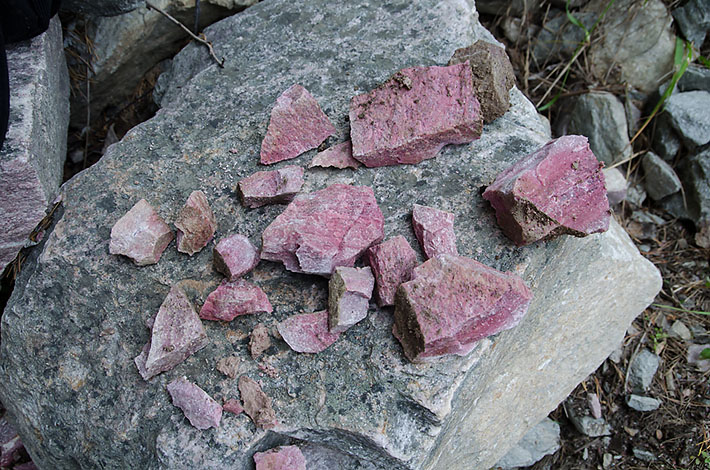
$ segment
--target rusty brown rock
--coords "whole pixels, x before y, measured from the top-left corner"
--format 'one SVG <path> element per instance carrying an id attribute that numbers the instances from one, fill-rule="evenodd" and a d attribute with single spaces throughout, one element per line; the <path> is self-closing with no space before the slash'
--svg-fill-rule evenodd
<path id="1" fill-rule="evenodd" d="M 191 193 L 175 222 L 175 226 L 177 229 L 177 250 L 191 256 L 198 252 L 212 240 L 217 226 L 215 217 L 209 205 L 207 198 L 203 192 L 198 190 Z"/>
<path id="2" fill-rule="evenodd" d="M 243 375 L 239 378 L 238 385 L 244 410 L 258 428 L 269 429 L 277 425 L 276 415 L 272 407 L 272 400 L 262 391 L 261 387 L 257 382 L 245 375 Z"/>

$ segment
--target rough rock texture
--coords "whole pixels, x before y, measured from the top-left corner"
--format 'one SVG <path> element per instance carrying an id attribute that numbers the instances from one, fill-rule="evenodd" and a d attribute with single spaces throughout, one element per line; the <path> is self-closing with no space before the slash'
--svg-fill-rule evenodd
<path id="1" fill-rule="evenodd" d="M 219 427 L 222 414 L 222 407 L 202 389 L 182 376 L 169 383 L 166 387 L 171 397 L 173 405 L 180 408 L 192 426 L 202 430 L 212 427 Z"/>
<path id="2" fill-rule="evenodd" d="M 317 154 L 313 159 L 309 165 L 309 168 L 318 167 L 332 167 L 341 169 L 348 168 L 357 168 L 361 166 L 360 162 L 354 159 L 352 155 L 352 145 L 350 141 L 346 141 L 329 148 Z"/>
<path id="3" fill-rule="evenodd" d="M 515 85 L 515 75 L 509 59 L 504 49 L 497 45 L 484 41 L 477 41 L 476 43 L 465 48 L 456 49 L 448 64 L 458 64 L 468 61 L 471 67 L 474 93 L 479 102 L 484 123 L 489 123 L 501 116 L 510 108 L 509 90 Z"/>
<path id="4" fill-rule="evenodd" d="M 20 457 L 19 453 L 24 447 L 20 438 L 13 426 L 4 418 L 0 418 L 0 467 L 8 468 Z"/>
<path id="5" fill-rule="evenodd" d="M 336 130 L 315 99 L 303 86 L 295 84 L 285 91 L 278 97 L 272 110 L 268 129 L 261 146 L 260 159 L 261 164 L 271 164 L 281 161 L 294 158 L 306 151 L 316 148 L 331 135 L 335 134 Z"/>
<path id="6" fill-rule="evenodd" d="M 150 204 L 144 199 L 140 199 L 129 211 L 116 221 L 111 230 L 111 239 L 109 245 L 109 253 L 130 257 L 136 265 L 141 266 L 157 263 L 165 249 L 175 236 L 170 228 Z"/>
<path id="7" fill-rule="evenodd" d="M 690 64 L 677 83 L 677 90 L 682 92 L 698 90 L 702 90 L 710 92 L 710 69 L 700 64 Z"/>
<path id="8" fill-rule="evenodd" d="M 518 324 L 527 311 L 533 294 L 521 278 L 514 274 L 501 272 L 468 258 L 446 254 L 442 254 L 413 269 L 412 280 L 400 285 L 395 298 L 395 320 L 394 333 L 402 345 L 406 356 L 414 362 L 447 354 L 465 355 L 471 351 L 479 340 L 513 327 Z"/>
<path id="9" fill-rule="evenodd" d="M 519 246 L 544 239 L 549 239 L 562 234 L 569 234 L 580 237 L 605 231 L 609 228 L 610 213 L 601 165 L 590 150 L 586 138 L 579 136 L 564 136 L 550 142 L 540 149 L 524 158 L 497 176 L 495 182 L 486 189 L 483 195 L 495 209 L 498 223 L 507 236 Z"/>
<path id="10" fill-rule="evenodd" d="M 292 201 L 296 194 L 300 191 L 303 184 L 303 168 L 296 166 L 288 166 L 277 170 L 257 172 L 241 180 L 238 184 L 238 189 L 242 204 L 250 208 L 256 208 L 269 204 L 286 203 Z"/>
<path id="11" fill-rule="evenodd" d="M 560 429 L 559 424 L 549 418 L 545 418 L 524 435 L 523 438 L 494 466 L 506 469 L 531 466 L 541 459 L 546 455 L 554 454 L 560 447 Z"/>
<path id="12" fill-rule="evenodd" d="M 635 410 L 643 412 L 653 411 L 659 408 L 662 402 L 656 398 L 643 396 L 634 394 L 630 394 L 627 398 L 626 402 L 629 407 Z"/>
<path id="13" fill-rule="evenodd" d="M 48 206 L 54 199 L 62 182 L 63 166 L 66 155 L 66 146 L 68 119 L 69 80 L 62 45 L 62 30 L 59 20 L 56 16 L 50 23 L 48 31 L 32 40 L 7 46 L 7 55 L 10 95 L 9 126 L 5 141 L 0 152 L 0 255 L 0 272 L 10 263 L 24 246 L 30 243 L 29 236 L 46 214 Z"/>
<path id="14" fill-rule="evenodd" d="M 131 11 L 145 3 L 139 0 L 76 0 L 64 0 L 62 3 L 62 10 L 78 13 L 100 16 L 112 16 Z"/>
<path id="15" fill-rule="evenodd" d="M 299 353 L 318 353 L 323 351 L 333 344 L 341 334 L 329 331 L 329 312 L 326 310 L 318 312 L 305 314 L 299 314 L 289 317 L 278 324 L 277 329 L 280 335 L 290 348 Z"/>
<path id="16" fill-rule="evenodd" d="M 353 186 L 338 183 L 321 190 L 297 197 L 263 232 L 261 259 L 282 262 L 289 271 L 329 276 L 337 266 L 351 266 L 369 246 L 382 240 L 384 219 L 371 187 Z"/>
<path id="17" fill-rule="evenodd" d="M 258 357 L 271 346 L 271 342 L 268 329 L 264 324 L 258 323 L 253 329 L 250 336 L 249 347 L 250 356 L 255 359 Z"/>
<path id="18" fill-rule="evenodd" d="M 673 127 L 668 113 L 662 113 L 656 117 L 656 124 L 653 135 L 652 146 L 656 153 L 662 158 L 667 161 L 672 161 L 675 157 L 681 148 L 681 141 Z"/>
<path id="19" fill-rule="evenodd" d="M 351 127 L 350 133 L 354 158 L 369 167 L 376 167 L 400 164 L 415 164 L 427 159 L 434 158 L 445 145 L 469 143 L 480 137 L 482 130 L 482 116 L 479 102 L 474 94 L 471 67 L 465 63 L 442 67 L 436 66 L 407 68 L 396 73 L 386 82 L 368 93 L 355 96 L 350 103 L 349 119 Z"/>
<path id="20" fill-rule="evenodd" d="M 604 174 L 605 184 L 607 191 L 607 195 L 610 206 L 617 204 L 624 200 L 626 197 L 628 187 L 628 183 L 621 171 L 617 168 L 613 168 L 611 169 L 605 169 L 601 171 Z"/>
<path id="21" fill-rule="evenodd" d="M 238 415 L 245 411 L 237 399 L 230 399 L 225 401 L 222 407 L 222 410 Z"/>
<path id="22" fill-rule="evenodd" d="M 207 198 L 203 192 L 198 190 L 191 193 L 188 198 L 185 205 L 181 210 L 174 224 L 177 229 L 176 245 L 178 251 L 185 253 L 191 256 L 198 252 L 211 241 L 214 236 L 217 224 L 215 217 L 210 207 Z"/>
<path id="23" fill-rule="evenodd" d="M 702 359 L 701 354 L 705 349 L 710 348 L 710 344 L 688 344 L 687 356 L 686 358 L 689 364 L 693 365 L 703 372 L 706 372 L 710 370 L 710 359 Z"/>
<path id="24" fill-rule="evenodd" d="M 169 248 L 157 264 L 138 269 L 132 263 L 108 254 L 109 231 L 115 220 L 141 198 L 149 199 L 164 214 L 177 214 L 191 190 L 202 187 L 218 220 L 219 234 L 241 233 L 254 241 L 284 207 L 242 208 L 232 192 L 237 181 L 258 170 L 258 153 L 272 104 L 284 86 L 299 82 L 313 93 L 336 125 L 339 141 L 346 140 L 348 103 L 353 95 L 375 87 L 401 68 L 425 64 L 445 64 L 455 49 L 491 36 L 480 27 L 469 2 L 461 0 L 372 1 L 270 0 L 213 26 L 205 33 L 226 58 L 225 69 L 217 68 L 202 46 L 190 45 L 175 58 L 163 108 L 154 118 L 134 128 L 95 165 L 63 185 L 64 201 L 42 243 L 30 252 L 2 318 L 0 349 L 0 398 L 15 417 L 18 432 L 39 468 L 171 469 L 188 467 L 205 469 L 250 468 L 253 453 L 300 440 L 305 457 L 320 463 L 313 470 L 421 470 L 491 468 L 526 431 L 550 412 L 619 345 L 629 324 L 653 299 L 660 288 L 660 276 L 615 222 L 606 233 L 583 238 L 565 237 L 521 249 L 513 246 L 496 225 L 492 209 L 478 192 L 500 172 L 549 140 L 549 128 L 518 90 L 511 90 L 511 110 L 488 126 L 480 139 L 469 145 L 445 147 L 437 158 L 410 165 L 355 171 L 308 171 L 303 190 L 315 191 L 337 182 L 372 186 L 386 221 L 386 239 L 401 234 L 416 245 L 409 214 L 414 203 L 450 208 L 457 216 L 459 252 L 498 269 L 519 273 L 536 293 L 522 324 L 481 343 L 474 353 L 417 365 L 408 363 L 392 333 L 392 309 L 373 306 L 367 318 L 318 355 L 295 354 L 283 341 L 276 341 L 263 356 L 279 374 L 262 377 L 246 346 L 247 334 L 262 318 L 244 315 L 230 324 L 204 321 L 211 345 L 146 384 L 131 361 L 150 336 L 141 317 L 157 310 L 177 274 L 190 298 L 202 299 L 223 280 L 213 268 L 210 249 L 189 257 Z M 282 424 L 268 431 L 257 429 L 245 416 L 227 416 L 217 429 L 197 430 L 172 406 L 164 385 L 185 374 L 213 397 L 234 396 L 238 381 L 213 368 L 222 357 L 239 356 L 244 373 L 260 379 Z M 291 273 L 276 263 L 260 263 L 249 276 L 267 293 L 274 308 L 269 320 L 280 321 L 299 311 L 312 312 L 326 308 L 327 282 L 319 277 Z M 305 168 L 312 157 L 306 154 L 293 161 Z"/>
<path id="25" fill-rule="evenodd" d="M 379 307 L 394 305 L 395 293 L 400 284 L 410 280 L 412 272 L 418 262 L 416 253 L 411 247 L 408 241 L 400 234 L 386 241 L 369 248 L 365 254 L 365 259 L 371 268 L 376 279 L 375 297 Z"/>
<path id="26" fill-rule="evenodd" d="M 632 389 L 636 391 L 645 391 L 650 387 L 651 383 L 661 361 L 660 357 L 645 349 L 644 349 L 631 361 L 628 377 L 628 382 Z"/>
<path id="27" fill-rule="evenodd" d="M 245 375 L 239 376 L 238 386 L 244 410 L 258 428 L 268 429 L 272 428 L 278 424 L 274 410 L 272 407 L 272 399 L 264 393 L 260 385 L 256 381 Z"/>
<path id="28" fill-rule="evenodd" d="M 420 246 L 426 258 L 431 258 L 439 254 L 448 254 L 457 255 L 458 251 L 456 245 L 456 236 L 454 230 L 454 214 L 431 207 L 415 204 L 412 213 L 412 223 L 414 231 Z"/>
<path id="29" fill-rule="evenodd" d="M 221 321 L 230 321 L 238 316 L 265 312 L 269 313 L 273 311 L 272 306 L 263 290 L 259 287 L 251 283 L 241 279 L 233 281 L 224 280 L 219 287 L 209 294 L 200 312 L 200 318 L 208 320 Z"/>
<path id="30" fill-rule="evenodd" d="M 647 152 L 641 161 L 645 176 L 644 182 L 644 186 L 648 195 L 654 200 L 659 200 L 681 190 L 682 186 L 679 178 L 671 166 L 657 155 L 652 152 Z"/>
<path id="31" fill-rule="evenodd" d="M 234 234 L 219 241 L 213 251 L 213 260 L 215 269 L 225 275 L 228 280 L 232 281 L 252 271 L 260 261 L 260 250 L 254 246 L 247 237 L 239 234 Z"/>
<path id="32" fill-rule="evenodd" d="M 306 461 L 300 449 L 295 446 L 282 446 L 263 452 L 258 452 L 254 454 L 254 461 L 256 465 L 256 470 L 306 470 Z"/>
<path id="33" fill-rule="evenodd" d="M 679 170 L 679 175 L 684 184 L 684 188 L 687 205 L 687 214 L 693 221 L 696 227 L 695 242 L 703 248 L 710 248 L 710 147 L 689 155 L 682 160 Z"/>
<path id="34" fill-rule="evenodd" d="M 693 42 L 695 47 L 699 48 L 702 46 L 710 26 L 710 3 L 706 0 L 689 0 L 673 10 L 672 14 L 680 30 L 688 41 Z"/>
<path id="35" fill-rule="evenodd" d="M 588 416 L 577 416 L 571 415 L 570 419 L 577 430 L 584 435 L 591 437 L 598 437 L 611 435 L 612 430 L 610 425 L 602 418 L 596 418 Z"/>
<path id="36" fill-rule="evenodd" d="M 371 268 L 337 267 L 330 278 L 329 285 L 329 299 L 328 303 L 329 319 L 329 330 L 333 333 L 342 333 L 366 317 L 375 282 Z"/>
<path id="37" fill-rule="evenodd" d="M 688 91 L 690 92 L 676 93 L 671 95 L 665 102 L 664 109 L 670 118 L 671 123 L 687 147 L 692 149 L 710 142 L 710 92 L 704 91 Z"/>

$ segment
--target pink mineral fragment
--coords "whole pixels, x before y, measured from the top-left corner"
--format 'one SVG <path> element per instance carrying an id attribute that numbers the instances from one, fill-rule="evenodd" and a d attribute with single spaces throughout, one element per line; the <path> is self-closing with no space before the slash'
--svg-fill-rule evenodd
<path id="1" fill-rule="evenodd" d="M 594 233 L 605 232 L 609 228 L 610 213 L 603 175 L 601 171 L 603 164 L 598 161 L 591 151 L 586 137 L 570 135 L 553 140 L 537 151 L 525 157 L 499 175 L 485 191 L 482 196 L 489 201 L 495 210 L 498 223 L 505 234 L 519 246 L 565 234 L 581 237 Z"/>
<path id="2" fill-rule="evenodd" d="M 192 255 L 198 252 L 212 240 L 217 226 L 215 217 L 210 207 L 206 195 L 201 191 L 197 190 L 192 192 L 189 196 L 184 207 L 181 210 L 175 222 L 175 226 L 177 229 L 177 250 L 188 255 Z"/>
<path id="3" fill-rule="evenodd" d="M 395 320 L 394 333 L 402 345 L 406 356 L 413 361 L 449 354 L 465 355 L 472 350 L 476 341 L 516 325 L 525 314 L 533 296 L 521 278 L 514 274 L 502 272 L 465 257 L 443 254 L 431 259 L 414 269 L 411 281 L 401 284 L 397 291 L 395 303 Z"/>
<path id="4" fill-rule="evenodd" d="M 333 333 L 329 331 L 329 312 L 326 310 L 314 313 L 302 314 L 293 315 L 281 322 L 277 324 L 277 330 L 284 340 L 294 351 L 302 353 L 318 353 L 324 350 L 334 343 L 339 338 L 339 333 Z"/>
<path id="5" fill-rule="evenodd" d="M 412 217 L 412 223 L 415 234 L 424 253 L 427 259 L 443 253 L 457 255 L 456 238 L 454 231 L 454 214 L 431 207 L 415 204 L 413 208 Z"/>
<path id="6" fill-rule="evenodd" d="M 116 222 L 111 231 L 111 237 L 108 251 L 112 254 L 125 255 L 133 260 L 136 265 L 142 266 L 157 263 L 165 249 L 173 238 L 173 233 L 170 228 L 146 200 L 142 199 Z"/>
<path id="7" fill-rule="evenodd" d="M 263 312 L 269 313 L 273 311 L 272 307 L 266 295 L 261 288 L 251 283 L 241 279 L 233 281 L 224 280 L 214 291 L 209 294 L 200 312 L 200 318 L 207 320 L 222 321 L 230 321 L 238 316 Z"/>
<path id="8" fill-rule="evenodd" d="M 260 160 L 262 164 L 270 164 L 296 157 L 306 151 L 317 147 L 330 136 L 337 131 L 311 94 L 303 87 L 297 84 L 292 86 L 278 97 L 275 105 L 272 110 L 267 133 L 261 145 Z"/>
<path id="9" fill-rule="evenodd" d="M 296 446 L 280 446 L 264 452 L 256 452 L 253 457 L 256 465 L 256 470 L 306 470 L 306 460 L 300 449 Z"/>
<path id="10" fill-rule="evenodd" d="M 201 322 L 191 303 L 182 289 L 174 284 L 161 306 L 153 322 L 150 342 L 144 347 L 140 355 L 135 358 L 135 362 L 142 377 L 147 380 L 160 373 L 171 369 L 197 351 L 205 347 L 210 342 Z"/>
<path id="11" fill-rule="evenodd" d="M 275 413 L 272 407 L 272 400 L 262 391 L 261 387 L 257 382 L 245 375 L 239 377 L 238 385 L 244 410 L 258 428 L 267 429 L 274 428 L 277 424 Z"/>
<path id="12" fill-rule="evenodd" d="M 244 410 L 238 400 L 234 399 L 229 399 L 224 402 L 222 407 L 224 411 L 232 413 L 236 415 L 241 414 Z"/>
<path id="13" fill-rule="evenodd" d="M 317 154 L 313 159 L 309 165 L 309 168 L 317 167 L 332 167 L 340 169 L 351 168 L 355 169 L 361 166 L 360 162 L 354 159 L 352 155 L 352 145 L 350 141 L 347 141 L 329 148 Z"/>
<path id="14" fill-rule="evenodd" d="M 173 405 L 181 409 L 192 425 L 198 429 L 203 430 L 207 429 L 211 427 L 218 428 L 222 414 L 222 406 L 212 398 L 203 390 L 183 377 L 176 379 L 169 383 L 166 387 L 171 396 Z"/>
<path id="15" fill-rule="evenodd" d="M 9 468 L 14 462 L 20 458 L 20 453 L 24 446 L 14 427 L 4 418 L 0 418 L 0 467 L 5 468 Z"/>
<path id="16" fill-rule="evenodd" d="M 371 245 L 380 241 L 384 233 L 384 218 L 378 206 L 371 188 L 366 186 L 352 186 L 344 184 L 334 184 L 324 189 L 296 197 L 287 207 L 265 230 L 262 235 L 262 259 L 282 262 L 289 271 L 321 275 L 329 277 L 336 266 L 352 266 L 357 258 Z"/>
<path id="17" fill-rule="evenodd" d="M 375 282 L 370 268 L 337 267 L 331 277 L 329 283 L 329 329 L 331 333 L 342 333 L 366 317 Z"/>
<path id="18" fill-rule="evenodd" d="M 268 329 L 264 324 L 260 323 L 253 328 L 250 337 L 249 348 L 250 354 L 253 359 L 257 358 L 271 346 L 271 342 Z"/>
<path id="19" fill-rule="evenodd" d="M 231 378 L 235 378 L 239 375 L 241 367 L 241 361 L 239 357 L 235 356 L 229 356 L 222 358 L 218 361 L 217 368 L 218 371 Z"/>
<path id="20" fill-rule="evenodd" d="M 215 269 L 225 275 L 228 280 L 233 281 L 248 273 L 254 269 L 260 260 L 260 254 L 258 249 L 250 241 L 247 237 L 239 234 L 234 234 L 219 241 L 213 251 L 213 260 Z"/>
<path id="21" fill-rule="evenodd" d="M 447 144 L 464 144 L 480 138 L 483 122 L 479 103 L 473 91 L 471 68 L 467 62 L 446 67 L 435 66 L 407 68 L 398 72 L 382 85 L 368 93 L 356 96 L 351 101 L 349 114 L 353 157 L 368 167 L 402 164 L 414 164 L 433 157 Z"/>
<path id="22" fill-rule="evenodd" d="M 290 202 L 301 189 L 304 181 L 303 176 L 304 172 L 303 168 L 296 166 L 287 166 L 278 170 L 264 171 L 260 171 L 253 174 L 240 180 L 238 184 L 238 191 L 242 202 L 245 207 L 251 208 L 255 208 L 270 204 L 285 203 Z"/>
<path id="23" fill-rule="evenodd" d="M 376 281 L 375 298 L 379 306 L 394 305 L 395 293 L 400 284 L 410 280 L 412 272 L 417 264 L 417 255 L 403 236 L 399 235 L 372 247 L 365 253 L 365 261 L 371 267 Z"/>

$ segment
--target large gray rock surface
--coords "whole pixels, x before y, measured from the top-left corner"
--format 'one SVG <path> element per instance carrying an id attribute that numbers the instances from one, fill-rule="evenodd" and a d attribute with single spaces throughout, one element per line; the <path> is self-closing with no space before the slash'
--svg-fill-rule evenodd
<path id="1" fill-rule="evenodd" d="M 555 453 L 560 447 L 560 429 L 559 424 L 549 418 L 545 418 L 526 433 L 522 439 L 514 446 L 507 453 L 495 466 L 507 469 L 532 466 L 546 455 Z"/>
<path id="2" fill-rule="evenodd" d="M 314 355 L 296 354 L 280 339 L 260 358 L 268 373 L 263 375 L 247 352 L 248 333 L 258 321 L 270 327 L 295 313 L 317 311 L 327 306 L 327 280 L 285 271 L 280 264 L 262 262 L 248 277 L 267 292 L 275 312 L 236 319 L 230 323 L 205 322 L 210 345 L 148 383 L 141 379 L 132 361 L 150 336 L 143 320 L 156 312 L 170 285 L 178 281 L 198 306 L 219 282 L 209 248 L 189 258 L 169 246 L 158 264 L 137 269 L 129 260 L 107 254 L 112 223 L 143 196 L 171 223 L 191 190 L 203 189 L 218 220 L 217 239 L 236 231 L 257 242 L 262 231 L 284 208 L 276 205 L 245 211 L 233 191 L 236 182 L 257 169 L 259 150 L 276 96 L 296 82 L 312 93 L 339 131 L 335 143 L 346 136 L 348 104 L 352 95 L 372 89 L 402 67 L 446 63 L 455 49 L 489 36 L 479 25 L 471 3 L 461 0 L 342 1 L 266 1 L 210 27 L 206 33 L 221 44 L 227 67 L 217 68 L 204 49 L 189 45 L 177 58 L 161 111 L 111 147 L 101 161 L 63 186 L 64 205 L 50 234 L 28 259 L 3 318 L 0 357 L 0 399 L 10 407 L 27 448 L 41 468 L 250 468 L 253 452 L 292 442 L 307 447 L 320 468 L 418 470 L 488 468 L 550 411 L 619 344 L 629 323 L 656 296 L 661 280 L 656 269 L 642 257 L 617 223 L 608 232 L 580 239 L 569 237 L 518 249 L 497 228 L 493 211 L 479 193 L 504 168 L 549 140 L 549 128 L 517 90 L 511 91 L 512 109 L 486 128 L 475 144 L 445 147 L 438 157 L 413 166 L 350 170 L 314 169 L 307 172 L 303 191 L 314 191 L 336 181 L 371 185 L 385 217 L 385 239 L 401 233 L 417 247 L 409 218 L 413 202 L 456 212 L 459 252 L 496 268 L 519 273 L 535 293 L 528 314 L 518 326 L 482 343 L 468 357 L 450 357 L 424 364 L 409 364 L 391 333 L 392 310 L 371 307 L 370 316 L 346 332 L 326 351 Z M 232 355 L 242 358 L 241 371 L 258 380 L 273 402 L 279 425 L 268 431 L 256 430 L 247 417 L 227 415 L 218 429 L 198 431 L 170 403 L 164 384 L 183 374 L 216 399 L 237 396 L 237 381 L 214 370 L 218 359 Z M 316 152 L 311 151 L 287 163 L 306 166 Z"/>
<path id="3" fill-rule="evenodd" d="M 8 46 L 7 54 L 11 95 L 8 133 L 0 155 L 0 273 L 29 241 L 28 236 L 45 216 L 47 208 L 57 194 L 61 183 L 66 150 L 68 118 L 69 82 L 62 44 L 62 30 L 59 20 L 56 16 L 50 23 L 48 31 L 32 40 Z"/>
<path id="4" fill-rule="evenodd" d="M 687 91 L 689 92 L 676 93 L 672 94 L 666 101 L 664 108 L 665 112 L 669 117 L 672 125 L 680 136 L 687 148 L 692 149 L 710 142 L 710 92 L 704 91 Z"/>

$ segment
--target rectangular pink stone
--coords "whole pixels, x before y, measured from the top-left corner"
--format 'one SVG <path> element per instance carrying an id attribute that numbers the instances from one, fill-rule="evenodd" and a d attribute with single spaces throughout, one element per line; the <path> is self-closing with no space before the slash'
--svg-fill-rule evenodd
<path id="1" fill-rule="evenodd" d="M 456 236 L 454 232 L 454 214 L 431 207 L 415 204 L 413 208 L 412 217 L 413 229 L 421 247 L 427 259 L 440 254 L 450 254 L 457 255 L 458 251 L 456 245 Z"/>
<path id="2" fill-rule="evenodd" d="M 409 281 L 413 270 L 417 264 L 417 255 L 403 236 L 399 235 L 369 248 L 365 254 L 365 261 L 371 268 L 376 280 L 375 298 L 379 306 L 393 305 L 396 291 L 401 283 Z"/>
<path id="3" fill-rule="evenodd" d="M 255 208 L 270 204 L 285 203 L 290 202 L 300 190 L 303 184 L 303 176 L 304 172 L 303 168 L 296 166 L 289 166 L 276 170 L 257 172 L 249 176 L 242 179 L 238 184 L 238 189 L 240 197 L 244 206 L 251 208 Z"/>

